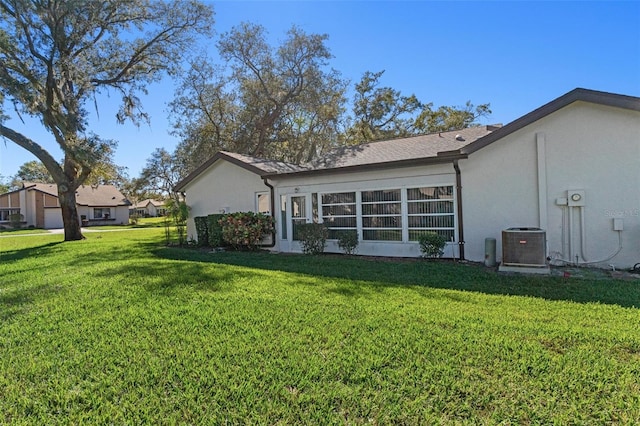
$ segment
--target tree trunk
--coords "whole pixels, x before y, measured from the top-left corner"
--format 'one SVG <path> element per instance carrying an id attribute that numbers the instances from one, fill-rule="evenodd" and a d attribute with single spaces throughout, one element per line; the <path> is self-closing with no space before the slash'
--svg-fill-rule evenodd
<path id="1" fill-rule="evenodd" d="M 62 215 L 64 228 L 65 241 L 72 241 L 84 239 L 84 238 L 81 232 L 81 225 L 77 210 L 75 189 L 67 189 L 70 188 L 64 185 L 59 185 L 58 190 L 59 200 L 62 211 Z"/>

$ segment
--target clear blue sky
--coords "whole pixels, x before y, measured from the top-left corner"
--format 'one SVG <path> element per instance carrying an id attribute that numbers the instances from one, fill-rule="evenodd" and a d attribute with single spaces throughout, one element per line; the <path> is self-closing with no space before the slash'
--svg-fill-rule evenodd
<path id="1" fill-rule="evenodd" d="M 640 96 L 640 2 L 536 2 L 316 1 L 258 2 L 225 1 L 213 3 L 216 16 L 216 31 L 221 34 L 243 21 L 258 23 L 266 27 L 274 44 L 283 39 L 286 31 L 295 24 L 308 33 L 320 33 L 329 35 L 328 44 L 334 57 L 330 65 L 353 83 L 358 82 L 364 72 L 386 70 L 381 82 L 408 95 L 414 92 L 421 101 L 442 105 L 462 105 L 469 99 L 475 104 L 490 103 L 493 114 L 484 122 L 505 124 L 577 87 Z M 151 126 L 118 125 L 115 120 L 117 95 L 99 97 L 99 116 L 92 119 L 89 130 L 119 142 L 115 159 L 118 164 L 127 167 L 130 176 L 137 176 L 152 152 L 159 146 L 172 151 L 179 140 L 168 134 L 167 104 L 173 97 L 174 84 L 169 80 L 149 88 L 149 96 L 143 98 L 145 109 L 151 116 Z M 11 142 L 0 142 L 0 176 L 13 176 L 20 165 L 36 158 Z M 27 121 L 26 126 L 13 118 L 8 125 L 40 143 L 61 159 L 52 137 L 42 129 L 37 121 Z"/>

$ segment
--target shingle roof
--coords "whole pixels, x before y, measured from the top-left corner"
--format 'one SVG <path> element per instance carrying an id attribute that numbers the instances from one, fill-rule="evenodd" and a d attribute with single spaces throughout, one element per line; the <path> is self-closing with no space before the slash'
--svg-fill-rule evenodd
<path id="1" fill-rule="evenodd" d="M 284 173 L 300 171 L 308 169 L 308 166 L 289 163 L 280 161 L 272 160 L 224 151 L 220 151 L 220 153 L 226 156 L 237 160 L 247 165 L 252 166 L 264 173 Z"/>
<path id="2" fill-rule="evenodd" d="M 211 158 L 205 162 L 174 186 L 174 191 L 179 191 L 184 190 L 185 186 L 219 160 L 225 160 L 260 176 L 268 174 L 288 173 L 292 173 L 309 169 L 308 167 L 280 161 L 259 158 L 241 154 L 224 151 L 220 151 Z"/>
<path id="3" fill-rule="evenodd" d="M 111 185 L 100 185 L 96 187 L 81 185 L 76 191 L 76 203 L 80 205 L 95 206 L 116 206 L 129 205 L 131 204 L 115 186 Z"/>
<path id="4" fill-rule="evenodd" d="M 87 186 L 83 185 L 76 190 L 76 204 L 88 206 L 102 206 L 106 207 L 115 206 L 130 205 L 130 203 L 124 196 L 115 186 L 110 185 Z M 58 197 L 57 184 L 37 183 L 31 183 L 25 182 L 23 185 L 24 188 L 30 190 L 37 190 L 53 196 Z"/>
<path id="5" fill-rule="evenodd" d="M 479 126 L 453 131 L 436 133 L 410 137 L 366 143 L 362 145 L 341 147 L 333 150 L 313 163 L 313 170 L 340 168 L 395 162 L 406 160 L 412 160 L 424 158 L 437 157 L 439 153 L 457 150 L 482 137 L 487 135 L 500 126 Z"/>
<path id="6" fill-rule="evenodd" d="M 148 204 L 151 204 L 156 207 L 161 207 L 165 205 L 165 203 L 166 202 L 152 199 L 146 199 L 144 200 L 139 202 L 131 206 L 131 208 L 144 208 L 148 206 Z"/>

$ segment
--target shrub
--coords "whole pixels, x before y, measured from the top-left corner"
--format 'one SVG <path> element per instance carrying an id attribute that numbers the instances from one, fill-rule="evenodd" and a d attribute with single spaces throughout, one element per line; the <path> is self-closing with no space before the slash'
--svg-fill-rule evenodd
<path id="1" fill-rule="evenodd" d="M 346 230 L 338 232 L 338 240 L 337 245 L 343 250 L 345 254 L 350 255 L 355 254 L 359 243 L 359 238 L 357 230 Z"/>
<path id="2" fill-rule="evenodd" d="M 186 232 L 186 223 L 188 216 L 189 208 L 184 201 L 177 201 L 173 199 L 167 200 L 167 215 L 165 219 L 165 238 L 168 245 L 170 242 L 170 228 L 172 221 L 175 227 L 178 237 L 178 244 L 181 246 L 187 243 Z"/>
<path id="3" fill-rule="evenodd" d="M 134 214 L 129 216 L 129 224 L 133 225 L 137 225 L 139 222 L 140 217 L 138 214 Z"/>
<path id="4" fill-rule="evenodd" d="M 264 235 L 273 231 L 273 218 L 266 214 L 250 212 L 239 212 L 223 215 L 219 222 L 222 228 L 222 236 L 224 241 L 236 249 L 241 249 L 256 250 L 259 246 Z"/>
<path id="5" fill-rule="evenodd" d="M 200 216 L 198 217 L 194 217 L 194 221 L 196 230 L 197 238 L 197 244 L 195 245 L 201 246 L 205 246 L 209 245 L 208 226 L 208 217 L 204 216 Z"/>
<path id="6" fill-rule="evenodd" d="M 305 223 L 297 225 L 297 236 L 301 244 L 303 253 L 308 254 L 315 255 L 323 253 L 325 248 L 326 242 L 328 235 L 328 229 L 324 224 L 318 223 Z"/>
<path id="7" fill-rule="evenodd" d="M 420 235 L 418 240 L 423 257 L 438 258 L 442 256 L 444 252 L 444 248 L 446 243 L 446 238 L 434 232 L 428 232 Z"/>
<path id="8" fill-rule="evenodd" d="M 224 245 L 222 227 L 219 221 L 226 215 L 222 214 L 211 214 L 207 216 L 208 243 L 212 247 L 220 247 Z"/>
<path id="9" fill-rule="evenodd" d="M 22 221 L 24 220 L 24 216 L 19 213 L 9 214 L 9 220 L 11 227 L 16 228 L 21 228 L 22 226 Z"/>

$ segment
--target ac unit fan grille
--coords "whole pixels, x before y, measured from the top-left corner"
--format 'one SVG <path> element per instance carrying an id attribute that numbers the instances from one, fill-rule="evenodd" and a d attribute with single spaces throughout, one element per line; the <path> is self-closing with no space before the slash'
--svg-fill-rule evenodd
<path id="1" fill-rule="evenodd" d="M 546 231 L 536 228 L 510 228 L 502 232 L 503 264 L 509 266 L 527 266 L 542 267 L 546 266 Z"/>

